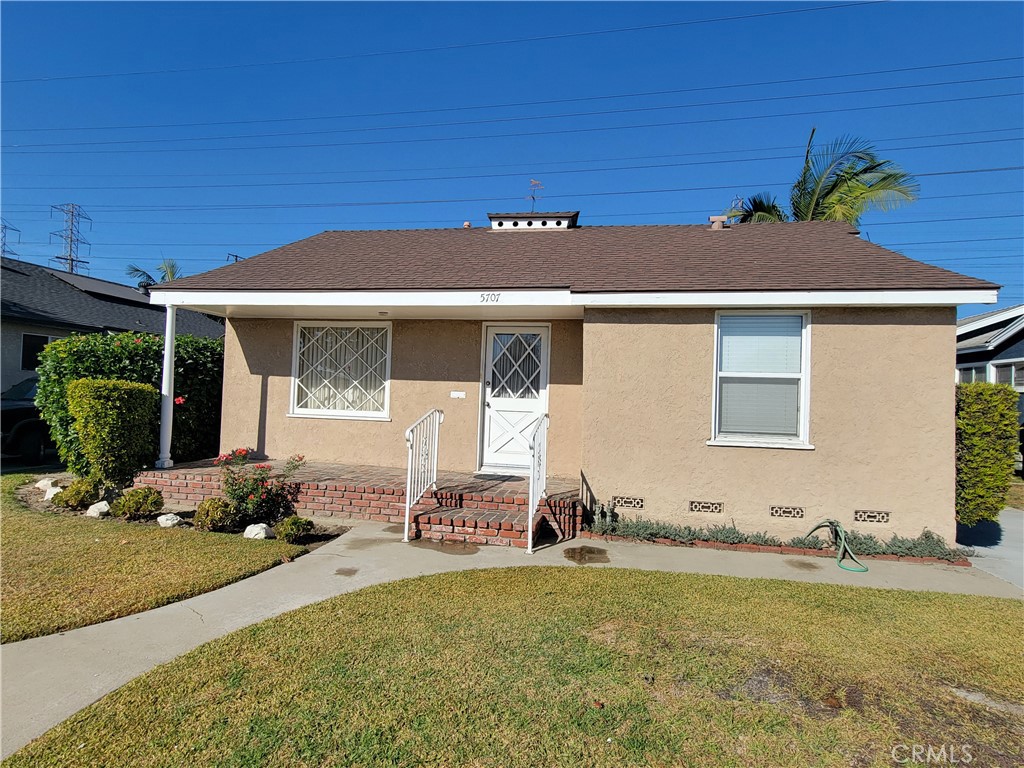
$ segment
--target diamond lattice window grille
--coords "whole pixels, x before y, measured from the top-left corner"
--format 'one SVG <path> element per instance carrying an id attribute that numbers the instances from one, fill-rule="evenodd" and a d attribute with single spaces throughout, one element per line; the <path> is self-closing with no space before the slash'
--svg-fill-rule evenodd
<path id="1" fill-rule="evenodd" d="M 494 336 L 492 350 L 492 396 L 498 398 L 535 399 L 540 396 L 541 350 L 541 335 L 532 333 L 498 333 Z"/>
<path id="2" fill-rule="evenodd" d="M 296 410 L 352 414 L 385 414 L 387 410 L 387 394 L 390 339 L 390 328 L 385 326 L 303 325 L 298 328 L 296 384 Z"/>

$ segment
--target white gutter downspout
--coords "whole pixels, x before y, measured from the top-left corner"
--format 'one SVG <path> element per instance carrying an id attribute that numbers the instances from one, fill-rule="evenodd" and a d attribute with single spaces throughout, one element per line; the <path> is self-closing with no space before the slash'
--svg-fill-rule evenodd
<path id="1" fill-rule="evenodd" d="M 173 467 L 173 462 L 171 458 L 171 443 L 174 402 L 174 373 L 176 330 L 176 308 L 168 304 L 166 311 L 161 397 L 160 430 L 160 440 L 159 457 L 156 463 L 156 468 L 163 469 Z"/>

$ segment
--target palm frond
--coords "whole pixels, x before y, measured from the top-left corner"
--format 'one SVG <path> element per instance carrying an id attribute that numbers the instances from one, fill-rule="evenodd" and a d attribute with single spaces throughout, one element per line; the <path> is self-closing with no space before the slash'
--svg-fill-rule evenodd
<path id="1" fill-rule="evenodd" d="M 176 261 L 172 259 L 165 259 L 156 267 L 161 276 L 161 282 L 169 282 L 183 276 L 182 270 Z"/>
<path id="2" fill-rule="evenodd" d="M 731 209 L 725 213 L 733 223 L 771 223 L 788 221 L 789 217 L 779 204 L 774 196 L 769 193 L 763 192 L 747 198 L 735 201 Z"/>
<path id="3" fill-rule="evenodd" d="M 140 288 L 154 285 L 158 282 L 149 272 L 134 264 L 129 264 L 125 271 L 127 275 L 139 281 L 138 285 Z"/>

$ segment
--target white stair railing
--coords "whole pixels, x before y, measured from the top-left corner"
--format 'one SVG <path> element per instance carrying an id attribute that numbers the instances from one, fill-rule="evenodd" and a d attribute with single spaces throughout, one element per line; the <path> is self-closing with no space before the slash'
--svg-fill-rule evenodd
<path id="1" fill-rule="evenodd" d="M 546 467 L 547 449 L 547 438 L 549 419 L 549 415 L 545 413 L 540 418 L 530 434 L 529 445 L 530 454 L 529 505 L 527 532 L 527 554 L 533 554 L 534 518 L 540 501 L 546 494 L 547 472 Z"/>
<path id="2" fill-rule="evenodd" d="M 436 489 L 439 433 L 440 426 L 444 419 L 444 412 L 438 409 L 432 409 L 406 430 L 405 437 L 408 448 L 408 464 L 405 500 L 405 524 L 403 541 L 408 543 L 412 507 L 418 503 L 428 489 Z"/>

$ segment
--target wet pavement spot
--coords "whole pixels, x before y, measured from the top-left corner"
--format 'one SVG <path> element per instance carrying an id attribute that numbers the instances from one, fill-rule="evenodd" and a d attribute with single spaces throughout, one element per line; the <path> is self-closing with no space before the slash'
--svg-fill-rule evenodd
<path id="1" fill-rule="evenodd" d="M 451 541 L 440 541 L 429 539 L 418 539 L 410 543 L 411 545 L 420 549 L 424 549 L 451 555 L 470 555 L 479 552 L 479 545 L 467 542 Z"/>
<path id="2" fill-rule="evenodd" d="M 610 559 L 605 549 L 585 545 L 579 547 L 567 548 L 563 553 L 564 557 L 578 564 L 583 565 L 593 563 L 609 563 Z"/>
<path id="3" fill-rule="evenodd" d="M 385 544 L 392 543 L 392 539 L 378 538 L 358 538 L 345 540 L 346 549 L 360 551 Z"/>
<path id="4" fill-rule="evenodd" d="M 383 529 L 385 533 L 392 533 L 403 534 L 405 530 L 404 526 L 400 524 L 396 524 L 387 526 Z"/>
<path id="5" fill-rule="evenodd" d="M 343 567 L 336 569 L 335 574 L 339 576 L 344 576 L 349 577 L 354 575 L 358 572 L 358 568 L 350 567 Z"/>
<path id="6" fill-rule="evenodd" d="M 818 563 L 809 559 L 787 559 L 783 561 L 788 565 L 798 570 L 809 571 L 813 571 L 820 570 L 822 566 Z"/>

